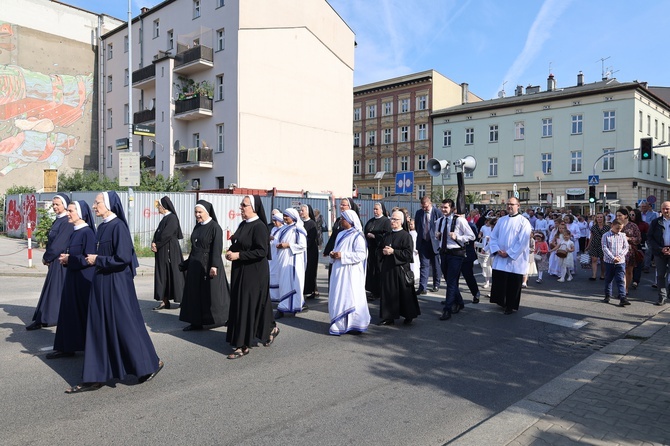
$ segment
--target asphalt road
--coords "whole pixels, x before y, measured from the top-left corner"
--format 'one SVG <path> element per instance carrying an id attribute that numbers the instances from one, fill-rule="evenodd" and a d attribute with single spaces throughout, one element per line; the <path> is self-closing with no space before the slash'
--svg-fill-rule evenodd
<path id="1" fill-rule="evenodd" d="M 410 326 L 372 327 L 360 336 L 329 337 L 325 269 L 318 269 L 322 299 L 310 302 L 310 312 L 278 321 L 282 332 L 271 347 L 255 346 L 249 355 L 234 361 L 226 360 L 225 328 L 199 332 L 183 332 L 177 310 L 152 312 L 152 276 L 137 276 L 136 285 L 146 323 L 165 368 L 153 381 L 140 385 L 132 378 L 87 394 L 65 395 L 64 390 L 80 381 L 82 357 L 46 360 L 53 343 L 55 327 L 27 333 L 24 326 L 30 321 L 42 284 L 41 278 L 3 277 L 0 298 L 0 382 L 0 445 L 108 445 L 198 444 L 203 445 L 439 445 L 451 441 L 457 444 L 459 435 L 497 414 L 661 310 L 653 305 L 657 294 L 649 286 L 653 275 L 645 274 L 640 288 L 632 293 L 633 304 L 625 309 L 602 303 L 602 281 L 590 282 L 582 271 L 573 282 L 560 284 L 551 279 L 523 291 L 520 312 L 506 317 L 487 298 L 477 305 L 470 304 L 448 322 L 438 321 L 444 292 L 420 299 L 423 314 Z M 378 321 L 378 303 L 370 304 L 373 323 Z"/>

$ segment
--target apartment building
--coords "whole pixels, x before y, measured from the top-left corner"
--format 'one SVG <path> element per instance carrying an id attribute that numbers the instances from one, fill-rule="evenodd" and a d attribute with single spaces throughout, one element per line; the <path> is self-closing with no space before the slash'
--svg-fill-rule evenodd
<path id="1" fill-rule="evenodd" d="M 505 97 L 436 110 L 432 115 L 434 154 L 437 159 L 456 160 L 472 154 L 477 161 L 477 170 L 464 176 L 467 193 L 478 195 L 481 203 L 500 204 L 513 195 L 515 186 L 523 204 L 535 206 L 556 205 L 560 196 L 561 202 L 579 212 L 588 211 L 588 176 L 598 175 L 597 195 L 601 201 L 604 195 L 611 204 L 635 205 L 638 200 L 653 196 L 657 202 L 670 199 L 668 152 L 667 142 L 670 138 L 670 105 L 662 98 L 668 89 L 647 86 L 644 82 L 620 82 L 615 79 L 604 79 L 591 83 L 584 83 L 584 75 L 580 72 L 576 78 L 576 85 L 559 89 L 553 75 L 548 76 L 546 91 L 539 86 L 517 87 L 513 96 Z M 639 152 L 640 138 L 653 137 L 654 152 L 651 160 L 640 160 Z M 456 178 L 452 175 L 451 182 L 455 186 Z"/>
<path id="2" fill-rule="evenodd" d="M 145 168 L 167 177 L 180 172 L 193 189 L 222 189 L 232 185 L 248 188 L 327 192 L 340 196 L 349 195 L 351 188 L 351 92 L 353 87 L 354 33 L 325 0 L 167 0 L 133 18 L 130 39 L 126 25 L 102 36 L 104 101 L 103 150 L 99 159 L 100 171 L 111 177 L 118 176 L 118 154 L 123 152 L 132 110 L 132 123 L 150 131 L 132 135 L 131 150 L 140 152 Z M 129 70 L 128 51 L 133 57 Z M 127 92 L 132 87 L 132 100 Z"/>
<path id="3" fill-rule="evenodd" d="M 467 83 L 457 84 L 433 69 L 417 73 L 360 86 L 354 88 L 353 123 L 353 182 L 361 197 L 386 196 L 395 194 L 395 177 L 398 172 L 414 172 L 413 196 L 417 198 L 432 192 L 431 179 L 426 170 L 426 163 L 433 155 L 433 135 L 431 115 L 433 111 L 457 105 L 476 103 L 482 99 L 469 91 Z"/>

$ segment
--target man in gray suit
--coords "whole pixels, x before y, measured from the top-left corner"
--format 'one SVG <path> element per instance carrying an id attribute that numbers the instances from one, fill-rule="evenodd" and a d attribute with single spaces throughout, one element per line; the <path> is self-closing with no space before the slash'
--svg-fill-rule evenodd
<path id="1" fill-rule="evenodd" d="M 439 250 L 439 241 L 435 238 L 437 220 L 441 217 L 441 213 L 432 204 L 430 197 L 424 195 L 421 199 L 421 204 L 422 208 L 417 211 L 415 215 L 415 227 L 417 234 L 416 248 L 419 254 L 420 264 L 420 276 L 418 293 L 427 295 L 427 291 L 437 292 L 439 288 L 441 276 L 440 258 L 438 254 Z M 433 280 L 433 287 L 428 289 L 428 277 L 432 274 Z"/>

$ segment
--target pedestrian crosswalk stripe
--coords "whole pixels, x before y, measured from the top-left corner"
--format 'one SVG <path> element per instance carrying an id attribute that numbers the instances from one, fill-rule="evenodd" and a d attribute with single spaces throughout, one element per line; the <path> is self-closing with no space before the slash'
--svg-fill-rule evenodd
<path id="1" fill-rule="evenodd" d="M 581 320 L 547 314 L 541 313 L 533 313 L 524 317 L 525 319 L 529 319 L 553 324 L 565 327 L 578 329 L 588 324 L 588 322 Z"/>

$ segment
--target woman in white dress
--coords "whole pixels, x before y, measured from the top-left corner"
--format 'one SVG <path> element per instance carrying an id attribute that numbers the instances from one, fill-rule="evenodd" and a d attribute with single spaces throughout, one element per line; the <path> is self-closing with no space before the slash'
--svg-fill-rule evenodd
<path id="1" fill-rule="evenodd" d="M 410 233 L 412 237 L 414 249 L 413 252 L 413 262 L 411 265 L 411 269 L 413 272 L 415 278 L 419 277 L 420 271 L 420 262 L 418 250 L 416 250 L 417 233 L 415 229 L 415 223 L 413 218 L 408 218 Z"/>

